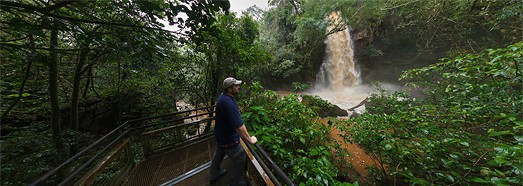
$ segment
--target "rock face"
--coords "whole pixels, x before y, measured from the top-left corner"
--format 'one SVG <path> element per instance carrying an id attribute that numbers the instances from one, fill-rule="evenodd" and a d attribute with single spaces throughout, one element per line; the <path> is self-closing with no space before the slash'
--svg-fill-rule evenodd
<path id="1" fill-rule="evenodd" d="M 323 117 L 327 117 L 332 116 L 332 117 L 343 116 L 348 116 L 348 112 L 345 110 L 336 105 L 333 105 L 331 108 L 327 109 L 323 115 L 323 116 L 321 114 L 319 115 Z"/>
<path id="2" fill-rule="evenodd" d="M 357 111 L 353 111 L 351 115 L 349 116 L 352 117 L 356 118 L 361 116 L 361 113 Z"/>
<path id="3" fill-rule="evenodd" d="M 344 116 L 348 116 L 348 112 L 345 110 L 336 105 L 330 103 L 322 99 L 318 96 L 302 95 L 302 103 L 313 110 L 315 112 L 321 117 L 331 117 Z"/>

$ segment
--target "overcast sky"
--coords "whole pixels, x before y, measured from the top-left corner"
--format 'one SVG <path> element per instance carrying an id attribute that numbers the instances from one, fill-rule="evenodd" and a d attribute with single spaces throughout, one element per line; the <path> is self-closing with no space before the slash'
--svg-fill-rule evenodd
<path id="1" fill-rule="evenodd" d="M 267 10 L 268 6 L 268 1 L 270 0 L 229 0 L 229 1 L 231 5 L 230 11 L 233 11 L 237 13 L 237 15 L 241 15 L 240 13 L 248 8 L 253 5 L 255 5 L 260 8 L 264 10 Z"/>
<path id="2" fill-rule="evenodd" d="M 243 15 L 240 13 L 244 11 L 248 8 L 253 5 L 255 5 L 260 8 L 264 10 L 267 10 L 268 6 L 268 0 L 229 0 L 230 4 L 231 4 L 230 11 L 232 12 L 236 12 L 237 17 L 238 16 Z M 165 25 L 164 29 L 172 31 L 178 30 L 177 26 L 173 25 L 173 26 L 168 25 L 168 22 L 164 20 L 159 20 Z M 183 14 L 178 16 L 184 19 L 188 17 Z"/>

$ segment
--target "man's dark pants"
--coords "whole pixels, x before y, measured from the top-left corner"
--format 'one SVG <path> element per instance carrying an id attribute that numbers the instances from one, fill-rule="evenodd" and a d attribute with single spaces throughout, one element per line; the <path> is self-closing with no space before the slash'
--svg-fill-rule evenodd
<path id="1" fill-rule="evenodd" d="M 228 148 L 224 148 L 217 145 L 215 152 L 213 156 L 211 165 L 210 170 L 210 174 L 211 180 L 219 176 L 218 174 L 220 170 L 220 165 L 226 153 L 233 163 L 233 165 L 229 179 L 230 179 L 230 185 L 234 186 L 240 184 L 241 178 L 245 172 L 246 160 L 246 154 L 244 150 L 240 144 Z"/>

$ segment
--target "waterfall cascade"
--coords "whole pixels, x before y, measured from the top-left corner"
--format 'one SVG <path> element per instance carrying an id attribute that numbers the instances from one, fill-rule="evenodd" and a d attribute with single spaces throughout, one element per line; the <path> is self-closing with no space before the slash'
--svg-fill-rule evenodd
<path id="1" fill-rule="evenodd" d="M 343 20 L 339 12 L 333 12 L 328 16 L 331 21 L 331 25 L 327 28 L 327 32 L 330 32 L 341 25 L 344 29 L 331 34 L 327 38 L 325 42 L 326 44 L 326 57 L 316 77 L 316 88 L 327 88 L 333 91 L 339 91 L 347 87 L 358 85 L 361 83 L 361 79 L 359 70 L 354 59 L 353 44 L 350 33 L 349 27 L 343 23 Z"/>
<path id="2" fill-rule="evenodd" d="M 351 38 L 349 27 L 344 23 L 341 14 L 338 12 L 332 12 L 328 17 L 332 23 L 327 29 L 327 33 L 332 32 L 325 41 L 326 45 L 326 56 L 316 77 L 316 84 L 314 88 L 308 91 L 308 94 L 317 95 L 326 100 L 344 109 L 348 109 L 357 105 L 371 94 L 377 92 L 377 90 L 371 86 L 363 84 L 360 76 L 359 67 L 354 59 L 353 42 Z M 400 86 L 389 84 L 383 84 L 385 89 L 390 91 L 401 90 Z M 363 106 L 356 108 L 354 112 L 362 113 L 365 109 L 365 104 Z M 345 28 L 339 31 L 333 30 L 341 26 Z"/>

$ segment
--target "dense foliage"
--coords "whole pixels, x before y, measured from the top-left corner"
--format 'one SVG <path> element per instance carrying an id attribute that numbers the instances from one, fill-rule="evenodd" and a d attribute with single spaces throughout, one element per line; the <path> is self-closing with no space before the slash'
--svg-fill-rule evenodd
<path id="1" fill-rule="evenodd" d="M 217 12 L 228 12 L 229 1 L 64 1 L 24 0 L 26 1 L 0 1 L 0 9 L 1 29 L 0 33 L 1 51 L 0 76 L 1 144 L 1 185 L 19 185 L 30 181 L 77 152 L 95 138 L 118 125 L 120 121 L 131 118 L 155 115 L 176 111 L 175 102 L 185 96 L 180 81 L 170 81 L 174 73 L 170 71 L 170 67 L 178 67 L 191 55 L 183 53 L 179 49 L 185 43 L 198 41 L 203 31 L 212 32 Z M 162 20 L 180 28 L 175 31 L 166 30 Z M 175 73 L 183 73 L 179 67 Z M 185 14 L 186 18 L 182 19 L 179 14 Z"/>
<path id="2" fill-rule="evenodd" d="M 217 21 L 212 25 L 214 29 L 211 31 L 203 31 L 199 33 L 203 36 L 199 43 L 191 43 L 186 50 L 186 59 L 188 63 L 177 64 L 182 67 L 181 71 L 177 69 L 172 69 L 172 73 L 176 75 L 174 81 L 186 83 L 179 85 L 194 94 L 188 94 L 189 98 L 195 102 L 204 103 L 208 103 L 215 99 L 218 94 L 222 90 L 220 85 L 221 81 L 227 77 L 240 77 L 244 80 L 250 80 L 258 78 L 260 66 L 265 65 L 270 59 L 270 54 L 262 49 L 258 41 L 258 28 L 256 22 L 249 16 L 244 14 L 237 18 L 233 12 L 228 14 L 220 14 L 216 16 Z"/>
<path id="3" fill-rule="evenodd" d="M 270 155 L 295 183 L 309 185 L 318 185 L 341 184 L 336 178 L 341 175 L 333 162 L 338 163 L 334 155 L 344 153 L 337 143 L 330 138 L 330 125 L 322 124 L 319 120 L 319 116 L 310 109 L 299 101 L 297 95 L 293 94 L 286 96 L 281 100 L 275 92 L 263 89 L 260 84 L 255 82 L 241 95 L 245 99 L 240 102 L 242 108 L 242 116 L 245 122 L 251 129 L 254 135 L 258 137 L 260 144 L 266 148 L 271 153 Z"/>
<path id="4" fill-rule="evenodd" d="M 402 77 L 424 94 L 423 99 L 414 99 L 403 93 L 374 95 L 366 105 L 369 114 L 350 121 L 355 127 L 350 129 L 352 137 L 346 139 L 363 144 L 379 163 L 372 173 L 382 181 L 401 180 L 397 182 L 473 185 L 477 183 L 502 184 L 521 183 L 521 151 L 522 109 L 521 43 L 476 54 L 480 49 L 504 46 L 521 41 L 523 4 L 518 0 L 399 0 L 377 1 L 345 0 L 269 0 L 270 8 L 265 11 L 252 7 L 245 13 L 238 15 L 228 12 L 230 4 L 225 0 L 78 1 L 44 0 L 2 0 L 0 4 L 0 57 L 0 118 L 0 166 L 1 185 L 18 185 L 26 183 L 48 170 L 126 119 L 156 115 L 177 111 L 176 100 L 184 100 L 193 104 L 212 105 L 220 89 L 220 80 L 232 75 L 248 82 L 259 81 L 268 86 L 301 92 L 311 87 L 324 57 L 327 34 L 347 28 L 341 25 L 332 30 L 325 30 L 330 23 L 326 16 L 338 10 L 351 28 L 359 56 L 369 57 L 393 55 L 406 51 L 423 51 L 438 48 L 454 54 L 467 54 L 427 67 L 410 71 Z M 341 153 L 328 136 L 329 127 L 320 123 L 317 116 L 324 112 L 337 112 L 333 105 L 315 97 L 305 97 L 303 105 L 294 94 L 280 100 L 274 92 L 264 90 L 256 82 L 241 99 L 245 120 L 255 128 L 260 140 L 295 181 L 310 185 L 339 184 L 336 178 L 340 175 L 333 164 L 335 153 Z M 167 24 L 178 29 L 166 30 Z"/>
<path id="5" fill-rule="evenodd" d="M 477 54 L 462 55 L 451 59 L 444 59 L 439 63 L 423 68 L 410 70 L 404 73 L 402 78 L 411 80 L 410 85 L 424 92 L 423 99 L 414 99 L 403 93 L 387 94 L 375 94 L 369 100 L 366 113 L 360 117 L 345 122 L 354 124 L 349 128 L 345 128 L 343 124 L 337 126 L 349 131 L 351 136 L 345 136 L 348 140 L 362 144 L 378 163 L 373 173 L 385 183 L 404 183 L 426 185 L 474 185 L 478 184 L 499 185 L 519 185 L 523 183 L 523 111 L 523 96 L 520 91 L 523 86 L 523 43 L 520 42 L 502 49 L 490 49 Z"/>

